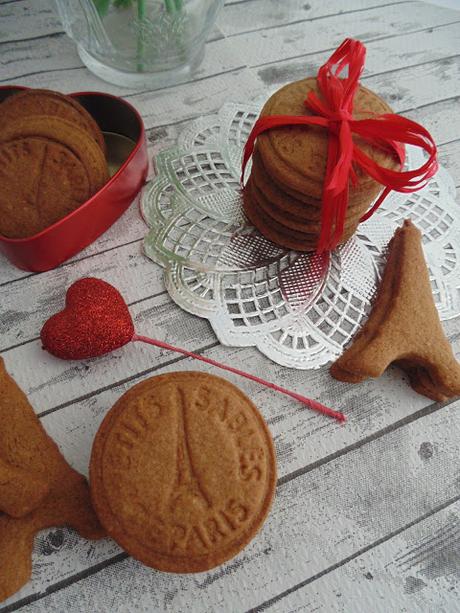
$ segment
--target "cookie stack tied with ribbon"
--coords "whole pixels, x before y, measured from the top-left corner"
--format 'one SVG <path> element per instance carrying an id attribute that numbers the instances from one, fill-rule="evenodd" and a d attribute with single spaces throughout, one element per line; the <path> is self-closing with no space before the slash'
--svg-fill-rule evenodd
<path id="1" fill-rule="evenodd" d="M 372 214 L 391 190 L 410 192 L 422 188 L 437 169 L 436 147 L 430 134 L 419 124 L 393 114 L 386 102 L 358 82 L 364 67 L 365 47 L 358 41 L 347 39 L 320 69 L 317 76 L 288 84 L 272 95 L 265 105 L 249 136 L 244 152 L 242 178 L 244 182 L 246 165 L 252 155 L 252 170 L 243 190 L 244 209 L 249 220 L 268 239 L 283 247 L 300 251 L 328 251 L 349 239 L 354 233 L 358 225 Z M 402 172 L 405 143 L 422 147 L 428 154 L 427 160 L 419 169 Z M 339 78 L 346 67 L 349 76 Z"/>
<path id="2" fill-rule="evenodd" d="M 9 238 L 22 238 L 35 235 L 72 212 L 98 191 L 109 178 L 104 138 L 98 125 L 86 109 L 71 97 L 53 91 L 29 89 L 8 97 L 0 106 L 0 234 Z"/>

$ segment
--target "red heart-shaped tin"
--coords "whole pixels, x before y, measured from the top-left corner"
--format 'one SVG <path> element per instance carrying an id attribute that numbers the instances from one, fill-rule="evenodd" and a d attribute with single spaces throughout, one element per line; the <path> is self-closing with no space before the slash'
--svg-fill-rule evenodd
<path id="1" fill-rule="evenodd" d="M 0 235 L 0 249 L 14 265 L 22 269 L 39 272 L 54 268 L 92 243 L 114 223 L 131 204 L 139 193 L 146 179 L 148 168 L 147 145 L 142 118 L 133 106 L 121 98 L 109 94 L 96 92 L 80 92 L 71 94 L 94 118 L 104 134 L 107 145 L 109 167 L 114 173 L 106 184 L 88 200 L 68 215 L 39 233 L 29 237 L 17 239 L 8 238 Z M 24 88 L 9 86 L 0 87 L 0 101 Z"/>

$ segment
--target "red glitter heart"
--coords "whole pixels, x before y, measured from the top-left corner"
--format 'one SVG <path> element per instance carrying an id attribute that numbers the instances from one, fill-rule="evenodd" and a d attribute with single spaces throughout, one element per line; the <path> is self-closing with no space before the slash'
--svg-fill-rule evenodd
<path id="1" fill-rule="evenodd" d="M 120 293 L 112 286 L 106 282 L 96 278 L 83 278 L 71 285 L 66 294 L 66 305 L 64 310 L 54 315 L 44 325 L 40 334 L 44 349 L 57 357 L 69 360 L 85 359 L 102 355 L 120 347 L 132 340 L 134 333 L 134 325 L 126 303 Z"/>

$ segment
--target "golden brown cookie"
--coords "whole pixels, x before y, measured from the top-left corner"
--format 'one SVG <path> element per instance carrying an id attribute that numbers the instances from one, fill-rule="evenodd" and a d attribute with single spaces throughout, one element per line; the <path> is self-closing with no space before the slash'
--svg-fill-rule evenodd
<path id="1" fill-rule="evenodd" d="M 429 372 L 424 368 L 405 360 L 399 360 L 394 364 L 404 370 L 408 377 L 411 387 L 418 393 L 428 397 L 438 402 L 443 402 L 449 400 L 449 396 L 442 392 L 431 378 Z"/>
<path id="2" fill-rule="evenodd" d="M 251 176 L 249 180 L 252 198 L 259 209 L 276 223 L 282 225 L 284 228 L 306 233 L 319 234 L 321 226 L 321 221 L 311 221 L 302 219 L 279 208 L 268 200 L 253 181 Z M 356 229 L 360 218 L 364 211 L 357 210 L 351 217 L 347 215 L 344 226 L 344 232 L 352 228 Z"/>
<path id="3" fill-rule="evenodd" d="M 243 208 L 250 222 L 269 240 L 276 244 L 285 248 L 303 252 L 313 251 L 316 249 L 319 237 L 319 232 L 305 233 L 296 231 L 281 224 L 267 215 L 257 204 L 252 194 L 250 181 L 243 191 Z M 355 230 L 355 225 L 343 232 L 341 243 L 346 242 L 353 234 Z"/>
<path id="4" fill-rule="evenodd" d="M 34 235 L 46 228 L 77 208 L 90 197 L 91 193 L 88 176 L 84 166 L 74 153 L 62 144 L 39 138 L 24 138 L 0 144 L 0 234 L 12 238 L 21 238 Z"/>
<path id="5" fill-rule="evenodd" d="M 95 193 L 109 178 L 106 160 L 100 148 L 86 132 L 61 118 L 35 115 L 11 121 L 0 129 L 0 234 L 10 238 L 22 238 L 35 235 L 64 217 L 76 209 Z"/>
<path id="6" fill-rule="evenodd" d="M 39 138 L 51 143 L 56 143 L 63 146 L 70 151 L 80 160 L 86 171 L 89 179 L 91 193 L 97 191 L 109 179 L 107 164 L 103 153 L 92 137 L 83 130 L 62 118 L 42 115 L 35 115 L 14 120 L 2 125 L 0 132 L 0 143 L 4 143 L 31 138 Z"/>
<path id="7" fill-rule="evenodd" d="M 0 357 L 0 455 L 4 462 L 30 474 L 31 479 L 47 484 L 49 491 L 40 504 L 23 517 L 15 518 L 0 513 L 0 602 L 12 595 L 29 580 L 31 572 L 31 559 L 34 537 L 39 530 L 50 527 L 69 526 L 74 528 L 84 537 L 94 539 L 103 537 L 104 533 L 92 509 L 88 486 L 85 478 L 68 465 L 57 446 L 44 429 L 25 395 L 6 371 Z M 16 487 L 20 488 L 24 482 L 19 481 Z"/>
<path id="8" fill-rule="evenodd" d="M 271 129 L 259 135 L 257 140 L 258 148 L 264 165 L 270 175 L 279 183 L 316 199 L 321 199 L 326 168 L 328 144 L 328 130 L 313 126 L 287 126 Z M 312 77 L 288 84 L 273 94 L 262 109 L 261 116 L 272 115 L 313 115 L 303 102 L 310 91 L 319 94 L 316 78 Z M 391 108 L 375 94 L 361 85 L 355 95 L 353 116 L 358 120 L 375 114 L 392 113 Z M 399 164 L 393 155 L 371 146 L 361 139 L 354 137 L 355 142 L 365 153 L 379 164 L 389 168 L 398 168 Z M 355 192 L 366 193 L 370 190 L 375 191 L 376 183 L 372 178 L 364 174 L 358 168 L 357 172 L 359 180 L 356 186 L 350 185 L 350 199 L 353 200 Z"/>
<path id="9" fill-rule="evenodd" d="M 145 564 L 162 571 L 184 573 L 205 571 L 225 562 L 234 556 L 250 542 L 262 525 L 270 508 L 276 484 L 276 464 L 272 440 L 266 424 L 254 405 L 238 388 L 221 378 L 200 372 L 177 372 L 151 378 L 135 386 L 122 396 L 106 416 L 95 438 L 90 465 L 90 480 L 93 503 L 100 520 L 110 535 L 131 555 Z"/>
<path id="10" fill-rule="evenodd" d="M 21 517 L 26 515 L 38 506 L 49 492 L 49 485 L 47 479 L 30 473 L 30 471 L 19 467 L 4 460 L 2 456 L 3 451 L 0 447 L 0 513 L 5 513 L 13 517 Z"/>
<path id="11" fill-rule="evenodd" d="M 58 117 L 66 120 L 89 133 L 105 154 L 106 149 L 103 135 L 97 123 L 84 107 L 71 97 L 54 91 L 43 89 L 28 89 L 6 98 L 0 106 L 0 132 L 3 123 L 12 121 L 16 119 L 33 115 L 42 115 Z"/>
<path id="12" fill-rule="evenodd" d="M 281 209 L 309 220 L 319 220 L 321 216 L 322 201 L 310 197 L 306 194 L 301 193 L 291 189 L 287 186 L 276 182 L 268 173 L 264 167 L 256 146 L 252 158 L 252 162 L 251 177 L 256 185 L 263 193 L 267 199 L 275 204 Z M 382 185 L 376 184 L 375 189 L 369 191 L 364 195 L 356 193 L 349 199 L 347 213 L 347 217 L 362 215 L 369 205 L 369 198 L 374 199 L 382 189 Z"/>
<path id="13" fill-rule="evenodd" d="M 256 145 L 252 157 L 252 165 L 250 177 L 258 188 L 263 192 L 267 199 L 286 211 L 299 216 L 306 217 L 311 220 L 320 219 L 321 214 L 322 200 L 314 199 L 305 194 L 300 194 L 296 197 L 289 193 L 286 188 L 275 181 L 270 176 L 264 166 Z"/>
<path id="14" fill-rule="evenodd" d="M 352 343 L 330 368 L 331 375 L 337 379 L 349 382 L 359 382 L 371 377 L 379 377 L 393 361 L 408 373 L 411 385 L 416 391 L 436 400 L 444 400 L 460 395 L 460 366 L 444 333 L 434 301 L 427 267 L 423 252 L 420 232 L 411 221 L 406 220 L 401 228 L 397 229 L 390 244 L 388 258 L 383 277 L 373 308 L 367 321 Z"/>

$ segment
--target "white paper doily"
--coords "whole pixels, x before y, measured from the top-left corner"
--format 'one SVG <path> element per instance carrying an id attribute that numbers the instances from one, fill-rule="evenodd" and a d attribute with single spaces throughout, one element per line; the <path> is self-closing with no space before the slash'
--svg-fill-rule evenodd
<path id="1" fill-rule="evenodd" d="M 165 283 L 171 298 L 185 310 L 209 320 L 220 342 L 232 346 L 254 346 L 278 364 L 301 369 L 317 368 L 336 358 L 365 320 L 379 281 L 388 241 L 404 219 L 411 218 L 423 233 L 424 248 L 429 267 L 434 297 L 442 320 L 460 315 L 460 207 L 454 202 L 455 188 L 450 176 L 442 167 L 424 190 L 408 195 L 392 193 L 372 218 L 360 226 L 356 235 L 330 255 L 303 254 L 279 248 L 265 238 L 247 222 L 242 209 L 239 182 L 243 146 L 260 109 L 243 105 L 227 104 L 218 113 L 193 121 L 179 137 L 177 147 L 160 153 L 156 159 L 157 177 L 144 188 L 141 205 L 143 216 L 150 229 L 143 245 L 146 255 L 165 269 Z M 407 167 L 418 167 L 423 159 L 418 149 L 408 148 Z"/>

